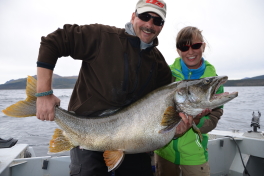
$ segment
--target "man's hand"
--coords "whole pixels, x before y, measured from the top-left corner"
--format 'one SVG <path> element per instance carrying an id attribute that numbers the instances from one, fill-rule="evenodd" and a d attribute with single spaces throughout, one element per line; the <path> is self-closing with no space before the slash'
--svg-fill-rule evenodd
<path id="1" fill-rule="evenodd" d="M 180 112 L 179 115 L 182 119 L 182 120 L 176 128 L 176 130 L 175 137 L 179 137 L 181 136 L 188 130 L 192 127 L 193 121 L 193 117 L 191 116 L 187 116 L 183 113 Z"/>
<path id="2" fill-rule="evenodd" d="M 204 116 L 209 114 L 209 112 L 210 114 L 212 110 L 210 109 L 206 109 L 201 112 L 203 113 L 198 114 L 193 120 L 197 126 L 197 124 L 199 124 L 201 118 L 204 117 Z"/>
<path id="3" fill-rule="evenodd" d="M 38 119 L 43 121 L 45 120 L 50 121 L 54 121 L 55 113 L 55 107 L 56 105 L 60 105 L 60 99 L 59 99 L 54 95 L 53 94 L 51 95 L 39 97 L 37 99 L 37 108 L 36 106 L 37 111 L 36 115 Z"/>

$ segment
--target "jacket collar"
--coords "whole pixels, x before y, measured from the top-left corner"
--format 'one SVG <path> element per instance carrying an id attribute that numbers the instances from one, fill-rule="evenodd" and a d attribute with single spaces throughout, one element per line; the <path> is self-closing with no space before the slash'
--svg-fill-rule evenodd
<path id="1" fill-rule="evenodd" d="M 202 63 L 200 67 L 196 69 L 189 69 L 183 61 L 181 58 L 180 63 L 182 68 L 182 72 L 186 80 L 187 79 L 199 79 L 203 74 L 205 70 L 205 67 L 204 58 L 202 58 Z"/>

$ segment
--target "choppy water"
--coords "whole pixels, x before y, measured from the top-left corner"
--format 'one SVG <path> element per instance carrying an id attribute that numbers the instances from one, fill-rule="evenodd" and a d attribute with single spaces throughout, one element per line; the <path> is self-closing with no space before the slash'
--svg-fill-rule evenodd
<path id="1" fill-rule="evenodd" d="M 224 106 L 224 114 L 218 124 L 216 129 L 221 130 L 227 130 L 236 129 L 242 131 L 248 131 L 253 129 L 250 126 L 253 111 L 257 112 L 258 110 L 263 113 L 260 119 L 260 130 L 264 131 L 264 87 L 225 87 L 225 91 L 232 92 L 239 91 L 239 96 Z M 19 118 L 15 118 L 6 116 L 0 111 L 0 138 L 7 138 L 12 137 L 18 139 L 18 143 L 26 143 L 33 147 L 37 156 L 43 156 L 47 155 L 49 141 L 53 133 L 54 129 L 58 127 L 55 122 L 44 122 L 39 120 L 35 117 Z M 25 90 L 0 90 L 0 110 L 4 109 L 10 105 L 20 100 L 26 99 Z M 61 99 L 61 107 L 67 109 L 67 107 L 72 89 L 55 89 L 54 93 L 57 97 Z M 68 152 L 61 154 L 63 155 L 67 155 L 70 153 Z"/>

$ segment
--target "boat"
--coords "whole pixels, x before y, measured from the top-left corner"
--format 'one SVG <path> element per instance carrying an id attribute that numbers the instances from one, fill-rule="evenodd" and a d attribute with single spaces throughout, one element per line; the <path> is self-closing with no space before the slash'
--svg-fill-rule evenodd
<path id="1" fill-rule="evenodd" d="M 208 133 L 209 137 L 208 147 L 210 171 L 210 176 L 264 176 L 264 131 L 257 131 L 256 125 L 252 120 L 253 131 L 241 132 L 235 129 L 228 131 L 214 130 Z M 0 176 L 64 176 L 69 175 L 70 156 L 48 156 L 36 157 L 33 148 L 26 144 L 17 144 L 10 148 L 0 148 Z"/>
<path id="2" fill-rule="evenodd" d="M 211 176 L 264 176 L 264 132 L 256 132 L 252 131 L 244 132 L 240 132 L 234 129 L 235 130 L 227 131 L 214 130 L 209 133 L 208 152 L 209 157 L 210 173 Z"/>

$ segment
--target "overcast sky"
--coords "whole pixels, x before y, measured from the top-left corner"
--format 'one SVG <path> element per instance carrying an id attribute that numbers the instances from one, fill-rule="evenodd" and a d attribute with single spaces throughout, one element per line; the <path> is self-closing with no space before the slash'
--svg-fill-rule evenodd
<path id="1" fill-rule="evenodd" d="M 260 75 L 264 75 L 264 56 L 262 52 L 264 49 L 264 0 L 166 0 L 167 6 L 167 18 L 163 29 L 158 37 L 159 41 L 158 47 L 164 56 L 168 64 L 172 64 L 174 60 L 178 55 L 175 48 L 175 38 L 179 30 L 187 25 L 195 26 L 202 30 L 207 44 L 206 50 L 203 57 L 216 67 L 218 75 L 226 75 L 231 79 L 241 79 L 245 77 L 252 77 Z M 41 36 L 45 36 L 58 28 L 62 28 L 64 24 L 77 24 L 82 25 L 86 24 L 99 23 L 124 28 L 125 24 L 130 21 L 132 13 L 134 11 L 137 0 L 115 0 L 111 1 L 107 0 L 69 0 L 0 0 L 0 84 L 4 84 L 7 80 L 22 78 L 36 74 L 36 64 Z M 68 57 L 59 59 L 55 68 L 54 73 L 64 76 L 78 75 L 81 62 Z"/>

